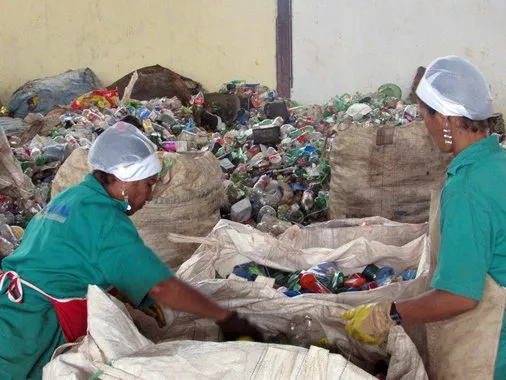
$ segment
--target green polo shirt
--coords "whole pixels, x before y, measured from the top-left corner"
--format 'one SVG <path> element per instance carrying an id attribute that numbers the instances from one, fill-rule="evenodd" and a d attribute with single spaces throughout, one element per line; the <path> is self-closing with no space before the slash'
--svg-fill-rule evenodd
<path id="1" fill-rule="evenodd" d="M 19 248 L 2 262 L 3 271 L 16 271 L 21 277 L 37 286 L 53 297 L 60 298 L 85 297 L 89 283 L 105 289 L 114 286 L 138 306 L 154 285 L 173 276 L 170 270 L 163 264 L 152 250 L 145 245 L 132 222 L 126 214 L 126 204 L 110 197 L 99 182 L 90 173 L 82 183 L 63 192 L 48 204 L 28 225 L 23 241 Z M 50 301 L 25 286 L 24 303 L 18 304 L 9 301 L 6 294 L 0 295 L 0 379 L 41 378 L 42 368 L 49 360 L 55 348 L 65 342 Z"/>
<path id="2" fill-rule="evenodd" d="M 448 176 L 441 195 L 441 216 L 440 220 L 441 236 L 439 251 L 439 261 L 432 282 L 431 287 L 476 300 L 481 300 L 484 292 L 487 273 L 501 286 L 506 286 L 506 151 L 500 146 L 496 136 L 491 136 L 473 144 L 456 156 L 448 169 Z M 496 379 L 506 379 L 506 318 L 504 318 L 496 364 Z"/>

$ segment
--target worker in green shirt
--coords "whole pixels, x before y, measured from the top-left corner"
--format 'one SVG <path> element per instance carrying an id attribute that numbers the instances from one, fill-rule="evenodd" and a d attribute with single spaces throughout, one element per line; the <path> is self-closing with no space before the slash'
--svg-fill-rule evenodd
<path id="1" fill-rule="evenodd" d="M 53 199 L 28 225 L 22 243 L 14 253 L 3 260 L 0 275 L 0 379 L 41 379 L 43 366 L 49 361 L 54 350 L 62 344 L 75 341 L 87 332 L 87 304 L 85 298 L 89 284 L 97 285 L 106 291 L 113 286 L 135 306 L 146 304 L 153 300 L 163 306 L 215 320 L 221 328 L 225 339 L 232 340 L 245 335 L 261 339 L 256 329 L 233 311 L 223 308 L 177 278 L 143 242 L 129 217 L 151 200 L 153 187 L 160 171 L 160 164 L 151 142 L 135 126 L 120 122 L 103 132 L 92 147 L 89 156 L 89 163 L 93 171 L 82 183 L 63 192 Z"/>
<path id="2" fill-rule="evenodd" d="M 506 151 L 500 146 L 496 136 L 489 136 L 489 122 L 493 114 L 490 88 L 481 72 L 469 62 L 459 57 L 450 56 L 436 59 L 427 69 L 417 89 L 421 112 L 428 130 L 436 144 L 444 152 L 453 153 L 455 157 L 447 171 L 447 178 L 441 194 L 440 241 L 438 264 L 431 284 L 433 289 L 415 298 L 392 303 L 381 303 L 364 305 L 344 313 L 342 317 L 348 321 L 346 329 L 350 335 L 365 343 L 380 343 L 386 338 L 389 329 L 395 324 L 409 325 L 433 322 L 449 319 L 476 308 L 483 296 L 488 274 L 501 286 L 506 286 Z M 495 367 L 495 379 L 506 379 L 506 319 L 503 318 Z M 474 355 L 473 347 L 469 347 L 469 354 Z"/>

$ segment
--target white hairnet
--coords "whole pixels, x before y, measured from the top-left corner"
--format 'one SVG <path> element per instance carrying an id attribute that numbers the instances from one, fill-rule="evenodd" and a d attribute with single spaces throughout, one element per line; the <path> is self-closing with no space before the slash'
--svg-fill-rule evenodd
<path id="1" fill-rule="evenodd" d="M 455 56 L 439 57 L 431 63 L 427 69 L 418 86 L 416 92 L 417 96 L 426 104 L 443 115 L 448 116 L 462 116 L 474 120 L 484 120 L 489 118 L 493 115 L 492 104 L 492 99 L 488 83 L 482 73 L 472 64 L 468 61 L 460 57 Z"/>
<path id="2" fill-rule="evenodd" d="M 122 122 L 118 122 L 113 126 L 105 130 L 97 139 L 91 148 L 88 160 L 91 168 L 97 170 L 112 174 L 122 181 L 128 182 L 142 180 L 152 176 L 160 172 L 161 167 L 154 148 L 150 140 L 145 136 L 135 127 L 129 124 Z"/>

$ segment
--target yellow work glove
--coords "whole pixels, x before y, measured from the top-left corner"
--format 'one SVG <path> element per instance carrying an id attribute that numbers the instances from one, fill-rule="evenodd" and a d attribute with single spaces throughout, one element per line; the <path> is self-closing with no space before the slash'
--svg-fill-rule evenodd
<path id="1" fill-rule="evenodd" d="M 378 303 L 363 305 L 345 312 L 340 317 L 348 322 L 345 328 L 348 334 L 352 337 L 363 343 L 370 344 L 378 344 L 382 343 L 386 340 L 389 331 L 395 324 L 390 316 L 391 302 L 386 303 Z"/>
<path id="2" fill-rule="evenodd" d="M 166 322 L 163 310 L 159 304 L 153 301 L 153 304 L 149 307 L 143 308 L 139 308 L 139 310 L 155 319 L 159 327 L 162 328 L 166 326 Z"/>
<path id="3" fill-rule="evenodd" d="M 159 327 L 162 328 L 166 326 L 166 322 L 163 310 L 159 304 L 153 301 L 150 307 L 137 307 L 136 309 L 140 310 L 145 314 L 155 319 Z M 116 290 L 113 294 L 117 299 L 126 304 L 128 304 L 134 307 L 127 297 L 120 292 Z"/>

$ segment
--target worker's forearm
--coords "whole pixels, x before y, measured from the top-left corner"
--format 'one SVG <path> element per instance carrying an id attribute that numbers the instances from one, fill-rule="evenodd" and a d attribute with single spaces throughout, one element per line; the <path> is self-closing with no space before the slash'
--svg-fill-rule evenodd
<path id="1" fill-rule="evenodd" d="M 202 317 L 220 321 L 225 319 L 230 315 L 231 311 L 223 308 L 190 286 L 175 278 L 173 278 L 156 285 L 149 293 L 149 296 L 162 305 L 175 310 L 186 312 L 198 315 Z"/>
<path id="2" fill-rule="evenodd" d="M 396 302 L 397 309 L 402 318 L 402 325 L 408 325 L 435 322 L 451 318 L 473 309 L 478 305 L 478 301 L 443 291 L 433 289 L 415 298 Z"/>

